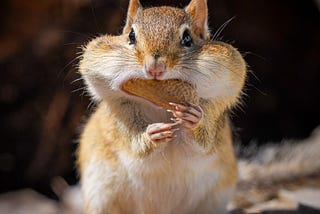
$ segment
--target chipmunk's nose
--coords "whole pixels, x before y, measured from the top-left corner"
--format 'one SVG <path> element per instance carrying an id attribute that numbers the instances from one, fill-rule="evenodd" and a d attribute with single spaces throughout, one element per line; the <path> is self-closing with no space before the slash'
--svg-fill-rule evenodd
<path id="1" fill-rule="evenodd" d="M 164 59 L 158 56 L 148 56 L 147 58 L 146 56 L 145 69 L 145 70 L 148 76 L 156 79 L 162 77 L 164 74 L 166 70 L 166 64 Z"/>
<path id="2" fill-rule="evenodd" d="M 157 66 L 158 67 L 151 68 L 147 71 L 149 75 L 155 78 L 161 77 L 163 75 L 164 71 L 162 68 Z"/>

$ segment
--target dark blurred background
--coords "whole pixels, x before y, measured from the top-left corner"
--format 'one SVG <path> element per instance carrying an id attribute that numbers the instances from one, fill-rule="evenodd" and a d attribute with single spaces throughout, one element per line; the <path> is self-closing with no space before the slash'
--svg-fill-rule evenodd
<path id="1" fill-rule="evenodd" d="M 81 127 L 92 110 L 88 97 L 84 95 L 83 84 L 77 71 L 81 47 L 93 38 L 106 33 L 115 34 L 121 32 L 128 2 L 124 0 L 48 0 L 44 1 L 36 0 L 23 1 L 17 0 L 1 0 L 0 5 L 0 177 L 0 193 L 21 188 L 31 187 L 49 196 L 53 196 L 50 185 L 53 177 L 62 176 L 69 184 L 77 183 L 74 160 L 74 154 Z M 246 88 L 246 95 L 242 107 L 236 110 L 233 119 L 238 135 L 244 145 L 256 140 L 260 145 L 269 142 L 279 142 L 283 139 L 305 139 L 320 122 L 320 2 L 316 0 L 281 0 L 245 0 L 209 0 L 210 25 L 213 33 L 229 19 L 235 17 L 220 35 L 220 39 L 237 47 L 245 57 L 250 71 Z M 184 7 L 189 1 L 160 0 L 156 1 L 140 0 L 144 6 L 169 5 Z"/>

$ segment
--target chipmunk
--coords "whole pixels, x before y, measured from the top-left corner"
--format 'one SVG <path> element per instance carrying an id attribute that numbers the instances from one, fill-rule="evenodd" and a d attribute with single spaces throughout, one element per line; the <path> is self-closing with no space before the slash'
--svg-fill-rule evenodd
<path id="1" fill-rule="evenodd" d="M 86 213 L 225 213 L 227 204 L 233 192 L 237 179 L 237 165 L 232 144 L 231 129 L 229 123 L 228 112 L 239 102 L 246 79 L 246 64 L 240 53 L 229 44 L 211 40 L 207 23 L 208 13 L 206 0 L 193 0 L 183 9 L 168 6 L 143 8 L 138 0 L 130 0 L 126 22 L 122 34 L 117 36 L 105 35 L 94 39 L 85 47 L 79 68 L 89 92 L 98 105 L 96 110 L 88 121 L 81 136 L 78 152 L 78 162 Z M 131 79 L 180 80 L 193 86 L 199 99 L 199 104 L 191 103 L 169 103 L 174 109 L 168 111 L 123 90 L 122 85 Z"/>

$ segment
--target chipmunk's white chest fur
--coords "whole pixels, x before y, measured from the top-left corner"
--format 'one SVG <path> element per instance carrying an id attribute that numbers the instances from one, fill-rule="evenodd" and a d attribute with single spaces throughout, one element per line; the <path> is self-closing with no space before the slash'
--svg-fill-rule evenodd
<path id="1" fill-rule="evenodd" d="M 194 213 L 200 204 L 205 202 L 208 192 L 212 190 L 219 177 L 219 172 L 213 168 L 216 156 L 205 156 L 199 147 L 193 142 L 171 142 L 156 153 L 147 158 L 139 160 L 130 158 L 124 153 L 119 155 L 123 166 L 124 171 L 125 184 L 128 185 L 126 192 L 131 209 L 129 213 Z M 217 191 L 217 196 L 220 194 Z"/>
<path id="2" fill-rule="evenodd" d="M 144 158 L 138 158 L 130 156 L 127 152 L 122 150 L 117 152 L 118 161 L 116 167 L 106 160 L 102 161 L 97 161 L 93 159 L 91 163 L 86 167 L 82 181 L 85 187 L 84 192 L 93 209 L 98 213 L 104 213 L 111 211 L 111 213 L 153 213 L 158 214 L 181 213 L 225 213 L 225 207 L 232 193 L 233 187 L 221 189 L 215 185 L 221 180 L 222 173 L 216 163 L 220 157 L 214 154 L 206 155 L 201 147 L 187 136 L 184 129 L 181 129 L 178 134 L 175 140 L 167 144 L 160 145 L 153 153 Z M 112 204 L 116 204 L 114 210 Z"/>

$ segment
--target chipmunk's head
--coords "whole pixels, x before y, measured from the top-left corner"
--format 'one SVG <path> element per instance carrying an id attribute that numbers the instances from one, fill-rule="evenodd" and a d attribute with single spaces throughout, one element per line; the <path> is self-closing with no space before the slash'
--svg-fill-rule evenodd
<path id="1" fill-rule="evenodd" d="M 144 9 L 138 0 L 131 0 L 129 6 L 126 24 L 123 30 L 123 35 L 127 35 L 128 44 L 134 49 L 136 58 L 138 62 L 143 68 L 145 74 L 148 78 L 161 79 L 165 79 L 174 77 L 174 70 L 177 70 L 177 66 L 180 62 L 183 56 L 196 49 L 205 40 L 209 39 L 209 34 L 207 24 L 207 5 L 206 0 L 192 0 L 188 6 L 184 9 L 164 6 Z"/>
<path id="2" fill-rule="evenodd" d="M 207 24 L 208 13 L 206 0 L 193 0 L 183 9 L 165 6 L 161 7 L 143 8 L 138 0 L 130 0 L 126 23 L 122 34 L 118 36 L 107 35 L 96 38 L 87 45 L 84 51 L 82 60 L 80 62 L 80 71 L 84 78 L 92 95 L 98 99 L 108 99 L 112 96 L 123 97 L 122 85 L 128 80 L 137 78 L 142 79 L 155 79 L 159 80 L 178 79 L 189 83 L 196 88 L 199 97 L 205 98 L 226 97 L 237 97 L 244 83 L 245 75 L 245 64 L 239 52 L 231 46 L 218 41 L 211 41 Z"/>

